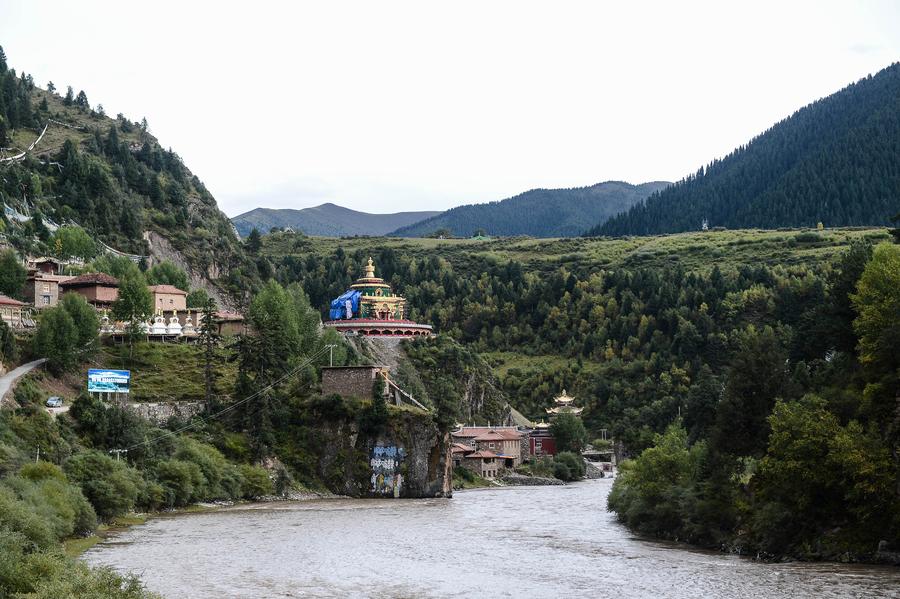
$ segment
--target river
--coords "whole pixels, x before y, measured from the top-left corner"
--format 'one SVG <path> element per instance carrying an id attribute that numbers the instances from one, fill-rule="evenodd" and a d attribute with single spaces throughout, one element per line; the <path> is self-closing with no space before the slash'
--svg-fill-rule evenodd
<path id="1" fill-rule="evenodd" d="M 611 482 L 608 478 L 560 487 L 514 487 L 458 492 L 453 499 L 401 500 L 325 500 L 243 505 L 214 511 L 154 518 L 92 548 L 83 559 L 138 574 L 150 588 L 169 598 L 320 597 L 469 597 L 740 598 L 858 598 L 900 597 L 900 568 L 831 564 L 790 563 L 775 564 L 636 538 L 604 509 Z"/>

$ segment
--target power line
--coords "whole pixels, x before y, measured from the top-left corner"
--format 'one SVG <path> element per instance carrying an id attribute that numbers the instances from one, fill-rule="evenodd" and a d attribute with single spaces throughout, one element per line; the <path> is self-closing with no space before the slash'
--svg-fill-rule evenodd
<path id="1" fill-rule="evenodd" d="M 327 347 L 323 347 L 295 368 L 270 384 L 244 399 L 234 403 L 214 414 L 197 419 L 201 422 L 206 422 L 234 409 L 241 405 L 250 401 L 292 376 L 311 363 L 315 359 L 324 353 Z M 184 426 L 151 439 L 149 439 L 126 448 L 126 451 L 152 443 L 173 436 L 193 427 L 197 424 L 196 420 Z"/>

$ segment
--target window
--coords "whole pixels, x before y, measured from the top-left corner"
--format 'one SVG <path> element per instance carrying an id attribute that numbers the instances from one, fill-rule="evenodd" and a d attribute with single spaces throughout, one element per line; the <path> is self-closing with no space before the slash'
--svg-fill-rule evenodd
<path id="1" fill-rule="evenodd" d="M 495 446 L 496 445 L 492 442 L 491 441 L 488 445 L 490 449 L 493 449 Z"/>
<path id="2" fill-rule="evenodd" d="M 51 305 L 50 304 L 50 297 L 49 295 L 46 295 L 42 296 L 42 305 L 47 306 Z"/>
<path id="3" fill-rule="evenodd" d="M 169 304 L 172 305 L 174 304 L 174 300 L 170 298 L 169 300 Z"/>
<path id="4" fill-rule="evenodd" d="M 43 293 L 50 293 L 50 284 L 48 283 L 43 283 L 42 290 L 43 288 Z"/>

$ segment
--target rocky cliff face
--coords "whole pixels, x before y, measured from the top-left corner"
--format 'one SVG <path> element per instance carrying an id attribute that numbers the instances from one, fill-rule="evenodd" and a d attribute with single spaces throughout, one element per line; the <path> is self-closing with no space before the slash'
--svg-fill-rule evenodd
<path id="1" fill-rule="evenodd" d="M 214 283 L 222 274 L 222 267 L 215 262 L 211 263 L 199 270 L 191 265 L 184 255 L 166 238 L 154 231 L 148 231 L 143 235 L 155 263 L 165 260 L 170 261 L 187 273 L 192 289 L 203 288 L 215 301 L 222 310 L 236 311 L 236 306 L 233 298 L 220 290 Z"/>
<path id="2" fill-rule="evenodd" d="M 374 430 L 366 430 L 366 425 L 361 425 L 358 411 L 335 410 L 330 414 L 320 406 L 317 411 L 316 425 L 305 432 L 307 449 L 311 452 L 315 474 L 332 492 L 353 497 L 400 497 L 405 498 L 448 497 L 452 496 L 452 465 L 449 448 L 449 435 L 439 431 L 431 415 L 425 411 L 409 408 L 391 409 L 386 423 Z"/>

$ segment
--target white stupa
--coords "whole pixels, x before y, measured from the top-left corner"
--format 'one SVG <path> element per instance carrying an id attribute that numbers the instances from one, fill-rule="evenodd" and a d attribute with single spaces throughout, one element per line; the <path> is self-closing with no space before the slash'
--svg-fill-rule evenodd
<path id="1" fill-rule="evenodd" d="M 150 328 L 150 334 L 155 335 L 163 335 L 167 334 L 167 329 L 166 325 L 165 320 L 161 312 L 158 312 L 154 318 L 152 326 Z"/>
<path id="2" fill-rule="evenodd" d="M 182 333 L 182 326 L 179 321 L 175 310 L 173 310 L 172 315 L 169 319 L 169 323 L 167 329 L 167 333 L 170 335 L 180 336 Z"/>

